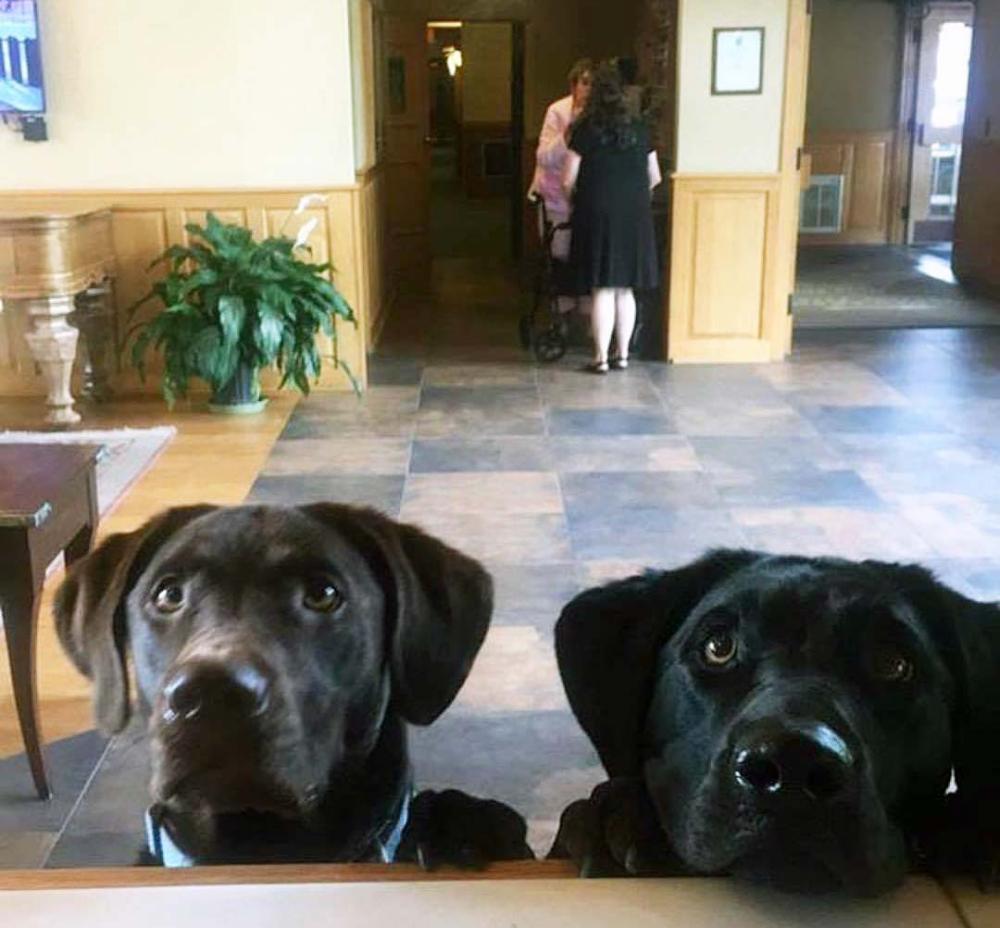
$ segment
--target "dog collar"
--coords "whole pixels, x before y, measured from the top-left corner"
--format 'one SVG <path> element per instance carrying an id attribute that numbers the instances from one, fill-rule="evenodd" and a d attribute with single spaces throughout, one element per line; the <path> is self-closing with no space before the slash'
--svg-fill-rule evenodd
<path id="1" fill-rule="evenodd" d="M 169 868 L 193 867 L 196 861 L 177 846 L 162 816 L 155 811 L 155 807 L 149 807 L 144 814 L 144 825 L 148 853 L 162 866 Z M 374 851 L 382 863 L 393 863 L 404 832 L 409 819 L 409 809 L 411 798 L 411 791 L 408 786 L 403 792 L 395 815 L 390 821 L 374 838 Z"/>
<path id="2" fill-rule="evenodd" d="M 148 853 L 161 865 L 169 868 L 190 867 L 194 865 L 194 860 L 177 846 L 161 815 L 154 811 L 155 807 L 149 807 L 144 814 L 145 833 Z"/>
<path id="3" fill-rule="evenodd" d="M 377 851 L 383 863 L 393 863 L 409 818 L 409 809 L 411 798 L 411 790 L 408 786 L 403 792 L 396 815 L 388 828 L 384 828 L 382 832 L 376 836 L 375 842 Z"/>

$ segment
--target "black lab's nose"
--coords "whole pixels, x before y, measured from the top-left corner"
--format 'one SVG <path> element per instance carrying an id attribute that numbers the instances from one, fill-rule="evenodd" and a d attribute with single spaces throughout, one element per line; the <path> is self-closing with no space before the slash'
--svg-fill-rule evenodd
<path id="1" fill-rule="evenodd" d="M 211 719 L 236 721 L 253 717 L 263 713 L 269 702 L 270 684 L 266 673 L 249 661 L 231 662 L 188 662 L 176 668 L 169 676 L 164 687 L 165 704 L 164 719 L 168 722 L 191 722 Z"/>
<path id="2" fill-rule="evenodd" d="M 739 786 L 759 798 L 773 797 L 777 800 L 797 796 L 816 802 L 832 801 L 843 792 L 851 780 L 854 769 L 854 757 L 845 740 L 830 727 L 822 723 L 789 724 L 782 722 L 760 722 L 753 725 L 737 740 L 733 752 L 733 774 Z"/>

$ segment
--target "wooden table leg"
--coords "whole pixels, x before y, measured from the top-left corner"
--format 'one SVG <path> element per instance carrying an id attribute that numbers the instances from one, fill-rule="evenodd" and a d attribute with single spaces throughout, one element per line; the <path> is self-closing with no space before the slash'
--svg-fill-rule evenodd
<path id="1" fill-rule="evenodd" d="M 42 740 L 38 716 L 35 645 L 41 591 L 34 586 L 30 564 L 26 557 L 15 556 L 0 574 L 0 599 L 4 614 L 3 624 L 7 645 L 15 704 L 30 769 L 39 797 L 45 801 L 51 797 L 41 746 Z"/>

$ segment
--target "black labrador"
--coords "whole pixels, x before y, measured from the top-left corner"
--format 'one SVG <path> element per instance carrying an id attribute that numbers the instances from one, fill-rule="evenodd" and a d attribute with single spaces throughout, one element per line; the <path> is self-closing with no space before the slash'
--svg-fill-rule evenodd
<path id="1" fill-rule="evenodd" d="M 93 681 L 95 715 L 104 733 L 121 732 L 131 715 L 127 653 L 131 653 L 139 707 L 149 726 L 154 826 L 188 862 L 418 860 L 427 867 L 442 863 L 476 866 L 490 860 L 530 857 L 523 818 L 499 802 L 480 800 L 452 790 L 422 793 L 412 800 L 406 724 L 428 725 L 448 707 L 467 676 L 492 618 L 492 580 L 480 564 L 413 527 L 397 523 L 373 511 L 328 503 L 291 508 L 258 506 L 219 508 L 206 505 L 169 509 L 132 533 L 113 535 L 71 569 L 55 600 L 57 634 L 76 666 Z"/>
<path id="2" fill-rule="evenodd" d="M 574 858 L 584 875 L 732 873 L 794 891 L 876 894 L 897 885 L 908 868 L 974 868 L 986 882 L 995 882 L 1000 841 L 1000 607 L 971 601 L 939 583 L 920 567 L 718 550 L 680 569 L 649 573 L 587 591 L 568 603 L 555 628 L 559 667 L 573 712 L 594 744 L 611 779 L 565 810 L 551 856 Z"/>

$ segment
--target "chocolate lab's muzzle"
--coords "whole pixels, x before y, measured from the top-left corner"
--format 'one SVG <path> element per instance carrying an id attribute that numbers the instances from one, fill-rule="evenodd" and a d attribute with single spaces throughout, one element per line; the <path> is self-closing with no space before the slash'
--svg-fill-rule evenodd
<path id="1" fill-rule="evenodd" d="M 266 712 L 271 698 L 272 682 L 269 674 L 256 662 L 245 659 L 227 662 L 199 660 L 189 662 L 176 667 L 166 680 L 163 690 L 163 706 L 161 716 L 164 724 L 206 726 L 231 722 L 244 722 L 261 716 Z"/>

